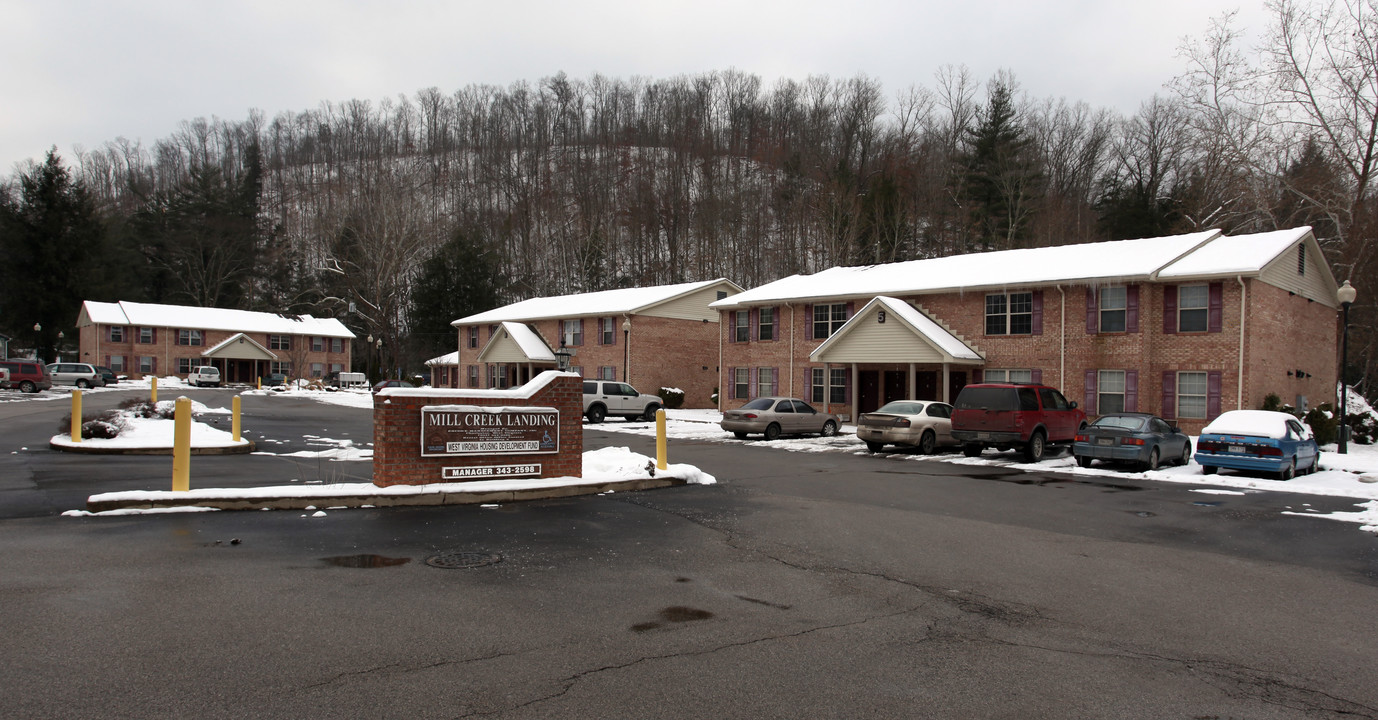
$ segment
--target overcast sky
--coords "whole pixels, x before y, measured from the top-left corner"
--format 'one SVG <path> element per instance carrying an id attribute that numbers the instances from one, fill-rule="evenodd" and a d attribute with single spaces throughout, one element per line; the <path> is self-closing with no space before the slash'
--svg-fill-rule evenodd
<path id="1" fill-rule="evenodd" d="M 74 147 L 95 148 L 120 136 L 150 147 L 184 121 L 201 117 L 243 121 L 252 107 L 272 116 L 316 108 L 321 102 L 396 97 L 434 86 L 448 93 L 471 84 L 507 84 L 555 75 L 663 78 L 733 68 L 762 77 L 767 87 L 780 77 L 868 75 L 882 81 L 887 98 L 912 85 L 933 86 L 934 72 L 942 65 L 965 65 L 983 82 L 1002 67 L 1013 71 L 1025 91 L 1036 97 L 1062 97 L 1132 113 L 1184 67 L 1176 52 L 1185 36 L 1202 36 L 1211 18 L 1238 9 L 1238 23 L 1256 36 L 1267 20 L 1261 0 L 1159 0 L 1150 3 L 1121 0 L 995 0 L 988 2 L 932 2 L 928 0 L 774 1 L 474 1 L 198 1 L 0 0 L 0 176 L 10 175 L 19 161 L 40 158 L 53 145 L 69 161 Z"/>

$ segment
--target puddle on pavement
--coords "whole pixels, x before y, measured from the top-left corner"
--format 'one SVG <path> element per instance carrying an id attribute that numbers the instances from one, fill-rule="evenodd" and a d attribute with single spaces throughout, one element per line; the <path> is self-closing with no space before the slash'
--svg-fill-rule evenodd
<path id="1" fill-rule="evenodd" d="M 1208 507 L 1218 507 L 1224 504 L 1222 501 L 1195 501 L 1191 503 L 1195 506 Z"/>
<path id="2" fill-rule="evenodd" d="M 1133 514 L 1138 517 L 1147 518 L 1156 516 L 1156 513 L 1148 511 L 1127 511 Z"/>
<path id="3" fill-rule="evenodd" d="M 337 556 L 322 558 L 322 561 L 332 566 L 352 568 L 376 568 L 396 566 L 410 562 L 410 558 L 393 558 L 372 554 L 360 554 L 356 555 Z"/>
<path id="4" fill-rule="evenodd" d="M 713 613 L 703 610 L 681 606 L 672 606 L 659 611 L 660 621 L 654 621 L 635 624 L 630 628 L 635 632 L 644 632 L 662 627 L 665 622 L 674 623 L 679 623 L 705 620 L 713 617 Z"/>

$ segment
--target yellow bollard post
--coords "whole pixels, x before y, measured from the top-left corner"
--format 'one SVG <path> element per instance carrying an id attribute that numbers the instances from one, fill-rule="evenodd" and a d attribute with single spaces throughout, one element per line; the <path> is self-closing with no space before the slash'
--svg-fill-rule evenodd
<path id="1" fill-rule="evenodd" d="M 82 435 L 82 391 L 78 389 L 72 391 L 70 438 L 73 443 L 80 443 Z"/>
<path id="2" fill-rule="evenodd" d="M 256 389 L 261 390 L 262 386 L 262 378 L 258 377 L 256 381 Z"/>
<path id="3" fill-rule="evenodd" d="M 151 381 L 151 402 L 155 404 L 158 402 L 157 383 L 157 378 L 152 376 Z"/>
<path id="4" fill-rule="evenodd" d="M 666 427 L 666 415 L 664 409 L 658 409 L 656 413 L 657 433 L 657 459 L 656 466 L 658 470 L 663 470 L 667 469 L 667 450 Z"/>
<path id="5" fill-rule="evenodd" d="M 232 400 L 232 440 L 237 443 L 241 441 L 241 397 L 236 395 Z"/>
<path id="6" fill-rule="evenodd" d="M 172 491 L 189 491 L 190 440 L 191 428 L 191 401 L 185 397 L 179 397 L 176 401 L 174 417 L 174 445 Z"/>

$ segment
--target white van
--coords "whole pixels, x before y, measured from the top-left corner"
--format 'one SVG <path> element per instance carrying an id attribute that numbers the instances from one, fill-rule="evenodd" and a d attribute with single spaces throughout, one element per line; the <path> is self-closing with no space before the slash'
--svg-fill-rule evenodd
<path id="1" fill-rule="evenodd" d="M 219 370 L 212 366 L 202 366 L 194 368 L 188 376 L 188 383 L 198 387 L 219 387 L 221 383 L 221 378 Z"/>

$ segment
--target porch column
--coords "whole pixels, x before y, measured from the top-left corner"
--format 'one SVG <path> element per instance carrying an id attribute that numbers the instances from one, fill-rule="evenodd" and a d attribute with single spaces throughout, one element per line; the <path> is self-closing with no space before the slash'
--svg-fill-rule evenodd
<path id="1" fill-rule="evenodd" d="M 851 386 L 852 390 L 850 407 L 849 407 L 851 422 L 855 422 L 858 416 L 859 400 L 859 371 L 857 363 L 851 363 Z"/>
<path id="2" fill-rule="evenodd" d="M 916 365 L 913 363 L 909 363 L 908 368 L 908 399 L 913 400 L 917 400 L 916 376 Z"/>
<path id="3" fill-rule="evenodd" d="M 823 363 L 824 377 L 824 391 L 822 403 L 824 407 L 824 412 L 832 412 L 829 408 L 831 397 L 831 383 L 830 364 L 826 362 Z"/>
<path id="4" fill-rule="evenodd" d="M 951 405 L 950 390 L 950 363 L 944 361 L 943 365 L 942 382 L 942 401 Z"/>

